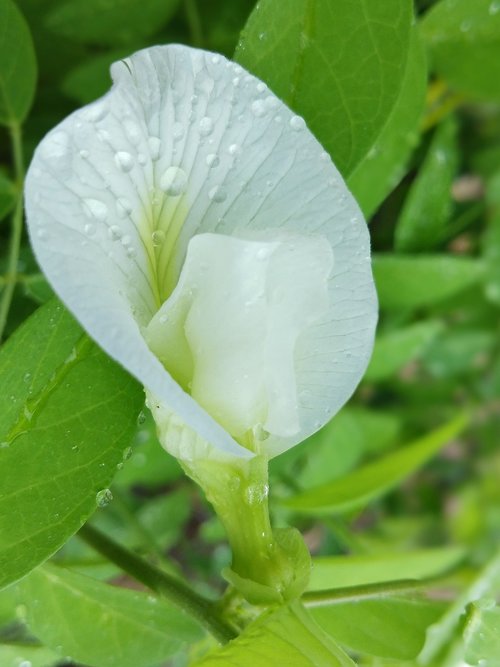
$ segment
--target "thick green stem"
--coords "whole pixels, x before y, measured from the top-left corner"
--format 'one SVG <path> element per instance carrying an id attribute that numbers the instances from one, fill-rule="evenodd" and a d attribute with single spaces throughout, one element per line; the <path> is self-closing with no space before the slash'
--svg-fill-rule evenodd
<path id="1" fill-rule="evenodd" d="M 396 581 L 379 583 L 317 591 L 307 592 L 302 597 L 302 603 L 307 608 L 338 604 L 349 602 L 355 602 L 368 599 L 377 599 L 392 595 L 413 593 L 417 591 L 424 585 L 429 583 L 417 580 L 398 580 Z"/>
<path id="2" fill-rule="evenodd" d="M 194 618 L 202 625 L 222 644 L 226 643 L 237 636 L 237 632 L 227 621 L 222 618 L 213 603 L 195 592 L 181 581 L 169 575 L 155 567 L 136 555 L 120 546 L 98 530 L 87 524 L 81 528 L 78 534 L 85 542 L 118 566 L 135 579 L 139 581 L 159 595 L 163 596 L 180 609 Z"/>
<path id="3" fill-rule="evenodd" d="M 1 295 L 0 304 L 0 341 L 1 341 L 6 324 L 15 287 L 21 240 L 22 235 L 23 215 L 23 200 L 22 189 L 24 177 L 24 169 L 22 148 L 21 129 L 17 123 L 10 126 L 10 133 L 12 148 L 15 178 L 18 189 L 18 200 L 12 216 L 10 241 L 7 262 L 7 270 L 5 276 L 5 284 Z"/>
<path id="4" fill-rule="evenodd" d="M 188 475 L 202 488 L 225 528 L 232 551 L 232 567 L 223 574 L 248 601 L 254 604 L 278 604 L 300 597 L 307 583 L 310 570 L 310 556 L 300 534 L 293 529 L 281 529 L 273 532 L 270 522 L 268 500 L 268 462 L 264 455 L 256 455 L 252 459 L 228 462 L 200 460 L 189 462 L 181 462 Z"/>

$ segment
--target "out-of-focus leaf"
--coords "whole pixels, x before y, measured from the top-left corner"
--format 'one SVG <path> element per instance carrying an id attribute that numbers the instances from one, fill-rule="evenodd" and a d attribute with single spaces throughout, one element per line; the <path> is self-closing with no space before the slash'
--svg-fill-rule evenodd
<path id="1" fill-rule="evenodd" d="M 418 357 L 426 347 L 443 329 L 443 325 L 440 321 L 430 320 L 414 324 L 398 330 L 379 336 L 376 341 L 373 354 L 364 378 L 369 381 L 380 381 L 390 377 L 408 362 Z"/>
<path id="2" fill-rule="evenodd" d="M 16 202 L 17 196 L 17 192 L 14 183 L 1 174 L 0 175 L 0 220 L 2 220 L 13 208 Z"/>
<path id="3" fill-rule="evenodd" d="M 22 286 L 25 294 L 38 304 L 42 304 L 46 303 L 55 296 L 53 291 L 45 277 L 42 273 L 28 275 L 22 282 Z"/>
<path id="4" fill-rule="evenodd" d="M 28 113 L 34 97 L 36 82 L 36 59 L 30 31 L 22 15 L 12 0 L 0 0 L 0 124 L 8 125 L 22 122 Z"/>
<path id="5" fill-rule="evenodd" d="M 296 495 L 283 501 L 284 505 L 301 513 L 316 515 L 327 514 L 345 514 L 360 509 L 374 499 L 386 493 L 427 461 L 452 439 L 460 433 L 468 422 L 468 418 L 462 415 L 417 441 L 353 472 L 339 479 Z"/>
<path id="6" fill-rule="evenodd" d="M 147 667 L 162 662 L 190 643 L 199 640 L 203 635 L 199 626 L 188 617 L 162 600 L 144 593 L 110 585 L 53 565 L 45 565 L 34 571 L 19 584 L 20 598 L 27 611 L 26 620 L 31 631 L 42 641 L 62 657 L 70 655 L 73 660 L 98 667 Z"/>
<path id="7" fill-rule="evenodd" d="M 477 259 L 439 255 L 414 256 L 380 255 L 374 257 L 373 266 L 374 274 L 381 308 L 392 309 L 413 309 L 424 306 L 429 306 L 456 294 L 480 281 L 485 276 L 485 266 L 483 262 Z"/>
<path id="8" fill-rule="evenodd" d="M 427 71 L 424 49 L 416 27 L 412 29 L 410 47 L 405 74 L 398 98 L 388 118 L 387 122 L 364 159 L 360 162 L 348 178 L 348 184 L 367 218 L 371 217 L 383 200 L 396 186 L 404 175 L 408 160 L 418 141 L 418 128 L 424 105 L 427 82 Z"/>
<path id="9" fill-rule="evenodd" d="M 0 351 L 0 546 L 0 588 L 18 579 L 54 553 L 88 518 L 102 499 L 136 427 L 136 416 L 144 399 L 141 387 L 92 343 L 65 309 L 55 300 L 38 310 L 7 342 Z"/>
<path id="10" fill-rule="evenodd" d="M 137 39 L 148 37 L 158 31 L 174 14 L 179 4 L 179 0 L 146 0 L 142 2 L 134 0 L 79 0 L 68 0 L 58 5 L 48 14 L 46 21 L 46 27 L 58 34 L 78 42 L 107 45 L 117 45 L 132 42 Z"/>
<path id="11" fill-rule="evenodd" d="M 318 557 L 313 559 L 313 567 L 308 590 L 320 590 L 358 586 L 405 579 L 422 579 L 434 577 L 443 574 L 455 566 L 463 559 L 465 552 L 461 547 L 442 547 L 444 548 L 426 549 L 401 553 L 395 552 L 364 555 L 352 554 L 348 556 Z"/>
<path id="12" fill-rule="evenodd" d="M 356 667 L 352 661 L 335 642 L 320 630 L 297 605 L 290 607 L 282 607 L 275 611 L 265 613 L 245 629 L 240 636 L 222 649 L 195 663 L 192 667 L 252 667 L 268 665 L 286 665 L 297 667 Z"/>
<path id="13" fill-rule="evenodd" d="M 87 104 L 92 101 L 105 94 L 109 89 L 111 84 L 110 71 L 111 64 L 129 55 L 130 49 L 124 48 L 125 49 L 115 50 L 88 59 L 82 62 L 65 77 L 62 84 L 62 89 L 65 94 L 82 104 Z"/>
<path id="14" fill-rule="evenodd" d="M 336 415 L 332 421 L 303 443 L 303 457 L 299 459 L 295 479 L 302 486 L 307 488 L 319 485 L 348 473 L 359 461 L 362 455 L 368 452 L 381 450 L 394 443 L 401 425 L 396 417 L 361 408 L 346 408 Z"/>
<path id="15" fill-rule="evenodd" d="M 422 23 L 422 34 L 428 46 L 434 71 L 442 77 L 456 90 L 472 97 L 487 100 L 500 100 L 500 88 L 498 84 L 500 77 L 500 3 L 496 0 L 440 0 L 425 16 Z"/>
<path id="16" fill-rule="evenodd" d="M 451 330 L 447 334 L 433 341 L 425 352 L 423 362 L 428 371 L 438 378 L 450 378 L 473 372 L 478 373 L 485 370 L 489 362 L 489 354 L 497 343 L 498 337 L 494 331 L 486 330 L 475 330 L 455 331 Z"/>
<path id="17" fill-rule="evenodd" d="M 411 252 L 434 249 L 442 239 L 445 227 L 449 220 L 452 210 L 451 187 L 458 165 L 457 126 L 454 117 L 449 117 L 436 130 L 424 161 L 404 203 L 395 232 L 395 247 L 397 251 Z"/>
<path id="18" fill-rule="evenodd" d="M 500 667 L 500 607 L 495 605 L 494 599 L 485 599 L 472 604 L 464 632 L 464 637 L 466 646 L 465 659 L 468 664 L 479 667 Z"/>
<path id="19" fill-rule="evenodd" d="M 427 629 L 442 614 L 442 605 L 419 599 L 389 596 L 368 600 L 355 600 L 351 602 L 310 607 L 311 614 L 321 627 L 341 644 L 353 651 L 393 660 L 408 660 L 416 657 L 424 644 Z"/>
<path id="20" fill-rule="evenodd" d="M 385 0 L 381 2 L 353 2 L 349 0 L 294 0 L 287 2 L 260 0 L 246 25 L 236 52 L 236 60 L 268 84 L 271 89 L 293 109 L 305 118 L 309 127 L 329 153 L 343 175 L 348 176 L 369 151 L 386 123 L 403 85 L 410 40 L 413 3 L 406 0 Z"/>
<path id="21" fill-rule="evenodd" d="M 483 238 L 483 254 L 487 265 L 486 294 L 487 298 L 495 304 L 500 305 L 500 173 L 498 173 L 488 182 L 487 195 L 487 200 L 489 205 L 488 226 Z"/>

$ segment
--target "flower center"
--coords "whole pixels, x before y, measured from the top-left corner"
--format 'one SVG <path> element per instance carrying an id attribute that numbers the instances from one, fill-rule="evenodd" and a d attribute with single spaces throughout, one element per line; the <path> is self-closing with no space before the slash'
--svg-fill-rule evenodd
<path id="1" fill-rule="evenodd" d="M 191 238 L 177 286 L 147 326 L 145 336 L 149 346 L 172 376 L 205 410 L 242 444 L 250 445 L 257 430 L 280 436 L 291 436 L 299 431 L 298 388 L 295 359 L 296 344 L 300 336 L 306 336 L 308 328 L 319 322 L 329 309 L 327 283 L 333 264 L 332 248 L 326 238 L 277 234 L 264 240 L 249 240 L 209 233 Z"/>

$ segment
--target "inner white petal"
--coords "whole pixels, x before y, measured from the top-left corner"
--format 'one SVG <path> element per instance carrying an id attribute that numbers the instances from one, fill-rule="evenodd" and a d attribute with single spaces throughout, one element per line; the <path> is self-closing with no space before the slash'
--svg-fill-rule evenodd
<path id="1" fill-rule="evenodd" d="M 195 235 L 189 242 L 186 257 L 177 286 L 148 325 L 145 334 L 149 346 L 177 382 L 236 439 L 251 448 L 254 435 L 263 431 L 282 437 L 292 436 L 300 431 L 295 352 L 297 339 L 307 336 L 309 328 L 327 314 L 329 306 L 327 282 L 333 268 L 333 251 L 326 237 L 279 234 L 263 239 L 249 240 L 211 233 Z"/>

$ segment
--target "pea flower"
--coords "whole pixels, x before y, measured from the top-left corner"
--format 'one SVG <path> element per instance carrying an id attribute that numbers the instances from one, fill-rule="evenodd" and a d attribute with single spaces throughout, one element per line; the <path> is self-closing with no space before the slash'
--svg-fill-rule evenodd
<path id="1" fill-rule="evenodd" d="M 98 344 L 144 385 L 163 446 L 183 461 L 248 459 L 257 454 L 276 455 L 300 442 L 327 422 L 352 394 L 368 362 L 372 347 L 377 307 L 370 265 L 368 233 L 362 214 L 334 165 L 300 117 L 293 114 L 262 82 L 222 56 L 174 44 L 146 49 L 112 65 L 113 88 L 102 98 L 72 114 L 44 137 L 35 154 L 26 178 L 26 209 L 30 234 L 37 260 L 57 294 Z"/>

